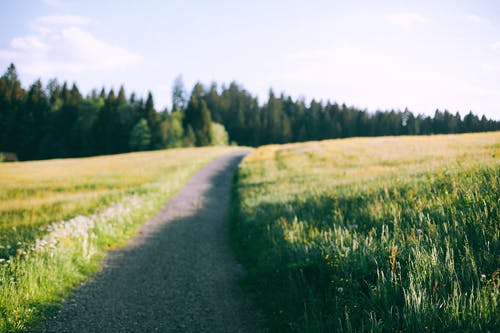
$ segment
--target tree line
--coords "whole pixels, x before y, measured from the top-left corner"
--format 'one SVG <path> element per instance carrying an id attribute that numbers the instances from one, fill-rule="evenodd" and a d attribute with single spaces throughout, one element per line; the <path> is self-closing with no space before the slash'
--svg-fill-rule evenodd
<path id="1" fill-rule="evenodd" d="M 359 136 L 408 135 L 493 131 L 500 130 L 500 122 L 475 115 L 470 112 L 462 118 L 459 113 L 436 110 L 434 116 L 415 115 L 408 110 L 379 111 L 372 113 L 342 104 L 312 101 L 308 106 L 302 99 L 295 100 L 283 94 L 278 96 L 271 90 L 265 103 L 260 105 L 257 98 L 234 82 L 227 87 L 218 87 L 215 83 L 206 88 L 198 82 L 189 94 L 185 91 L 181 78 L 176 79 L 173 86 L 171 110 L 156 111 L 151 92 L 145 100 L 132 93 L 128 98 L 122 86 L 116 94 L 114 89 L 94 91 L 84 98 L 76 85 L 60 84 L 54 78 L 44 87 L 39 79 L 26 90 L 22 87 L 13 63 L 0 79 L 0 151 L 16 153 L 21 160 L 42 159 L 68 157 L 79 157 L 178 147 L 216 145 L 224 145 L 230 141 L 241 145 L 256 146 L 272 143 L 282 143 Z"/>
<path id="2" fill-rule="evenodd" d="M 136 98 L 134 93 L 127 97 L 122 86 L 116 94 L 113 89 L 96 91 L 92 91 L 87 97 L 83 97 L 75 83 L 70 86 L 65 82 L 61 85 L 54 78 L 44 87 L 39 79 L 26 90 L 22 88 L 15 67 L 12 63 L 0 80 L 0 151 L 16 153 L 20 160 L 24 160 L 89 156 L 178 147 L 228 144 L 227 133 L 222 125 L 211 121 L 210 113 L 203 102 L 192 98 L 176 112 L 158 112 L 155 108 L 151 92 L 145 100 Z"/>
<path id="3" fill-rule="evenodd" d="M 296 142 L 362 136 L 411 135 L 421 135 L 492 131 L 500 130 L 500 122 L 486 118 L 483 114 L 481 118 L 471 112 L 462 117 L 457 111 L 454 115 L 447 110 L 436 110 L 433 117 L 424 115 L 415 115 L 407 109 L 370 112 L 354 107 L 341 104 L 328 102 L 324 103 L 313 100 L 307 105 L 302 99 L 294 100 L 289 96 L 282 94 L 278 96 L 270 89 L 267 101 L 263 106 L 259 106 L 257 99 L 235 83 L 231 83 L 228 88 L 223 87 L 220 91 L 215 84 L 203 90 L 201 99 L 205 101 L 211 113 L 212 119 L 223 124 L 227 130 L 230 139 L 241 145 L 258 146 L 263 144 Z"/>

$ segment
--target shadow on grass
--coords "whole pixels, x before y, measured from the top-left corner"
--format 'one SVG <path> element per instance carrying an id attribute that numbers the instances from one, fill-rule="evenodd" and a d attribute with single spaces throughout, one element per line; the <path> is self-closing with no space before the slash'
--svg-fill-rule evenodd
<path id="1" fill-rule="evenodd" d="M 482 288 L 485 294 L 489 293 L 489 287 L 479 281 L 480 272 L 492 279 L 498 266 L 495 257 L 491 255 L 490 244 L 498 250 L 498 243 L 492 244 L 498 229 L 498 173 L 489 169 L 472 173 L 462 173 L 391 184 L 378 184 L 359 191 L 343 188 L 322 195 L 306 196 L 282 202 L 261 202 L 252 206 L 241 200 L 240 191 L 248 191 L 235 176 L 231 204 L 231 237 L 234 250 L 249 272 L 244 287 L 257 295 L 260 306 L 265 309 L 274 331 L 359 331 L 428 330 L 451 330 L 468 327 L 486 331 L 498 325 L 498 319 L 483 314 L 474 321 L 463 319 L 473 314 L 478 304 L 465 309 L 463 317 L 458 317 L 445 308 L 450 302 L 468 299 L 468 295 Z M 411 307 L 405 299 L 413 285 L 421 295 L 428 295 L 428 304 L 419 309 Z M 460 290 L 460 294 L 453 300 L 453 290 Z M 454 253 L 450 260 L 449 251 Z"/>

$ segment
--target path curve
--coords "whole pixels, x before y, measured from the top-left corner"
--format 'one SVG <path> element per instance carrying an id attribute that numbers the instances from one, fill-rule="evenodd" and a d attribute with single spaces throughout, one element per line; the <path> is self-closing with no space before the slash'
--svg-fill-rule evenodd
<path id="1" fill-rule="evenodd" d="M 181 192 L 169 200 L 154 218 L 142 226 L 138 234 L 124 247 L 109 253 L 103 269 L 65 301 L 59 313 L 48 322 L 44 332 L 201 332 L 262 332 L 262 320 L 238 285 L 243 269 L 234 259 L 228 241 L 227 211 L 232 177 L 238 164 L 246 153 L 241 151 L 221 157 L 210 163 L 193 176 Z"/>

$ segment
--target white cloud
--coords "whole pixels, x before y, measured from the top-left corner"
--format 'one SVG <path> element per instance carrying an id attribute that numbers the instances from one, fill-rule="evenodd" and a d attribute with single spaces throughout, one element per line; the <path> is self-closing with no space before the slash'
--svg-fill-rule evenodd
<path id="1" fill-rule="evenodd" d="M 427 22 L 427 19 L 423 16 L 417 13 L 392 13 L 385 16 L 386 21 L 391 24 L 402 27 L 406 29 L 409 29 L 418 24 L 422 24 Z"/>
<path id="2" fill-rule="evenodd" d="M 43 0 L 43 3 L 48 6 L 51 7 L 61 7 L 65 4 L 60 0 Z"/>
<path id="3" fill-rule="evenodd" d="M 28 51 L 36 49 L 47 49 L 47 45 L 37 36 L 29 35 L 25 37 L 16 37 L 12 39 L 10 44 L 13 49 L 18 50 L 24 50 Z"/>
<path id="4" fill-rule="evenodd" d="M 492 48 L 496 50 L 500 50 L 500 41 L 497 41 L 491 45 Z"/>
<path id="5" fill-rule="evenodd" d="M 485 18 L 479 16 L 475 14 L 467 14 L 465 17 L 466 20 L 475 24 L 482 25 L 490 25 L 491 23 L 491 21 Z"/>
<path id="6" fill-rule="evenodd" d="M 71 50 L 70 55 L 81 67 L 93 67 L 96 69 L 103 69 L 119 67 L 125 67 L 137 63 L 139 56 L 121 47 L 113 45 L 97 39 L 92 35 L 83 29 L 76 27 L 71 27 L 61 30 L 61 39 L 67 46 Z"/>
<path id="7" fill-rule="evenodd" d="M 500 72 L 500 63 L 489 62 L 487 63 L 483 63 L 481 66 L 482 70 L 486 72 Z"/>
<path id="8" fill-rule="evenodd" d="M 4 60 L 7 62 L 13 62 L 13 59 L 15 59 L 17 53 L 9 50 L 4 50 L 0 49 L 0 60 Z"/>
<path id="9" fill-rule="evenodd" d="M 38 25 L 87 25 L 93 21 L 89 18 L 80 16 L 72 15 L 57 15 L 53 16 L 45 16 L 39 17 L 33 21 Z"/>
<path id="10" fill-rule="evenodd" d="M 287 55 L 287 57 L 291 60 L 301 60 L 314 61 L 321 60 L 321 61 L 329 58 L 336 55 L 335 54 L 332 50 L 326 49 L 322 49 L 324 50 L 311 50 L 294 52 Z"/>
<path id="11" fill-rule="evenodd" d="M 32 22 L 32 32 L 25 36 L 11 38 L 10 48 L 0 50 L 0 60 L 7 62 L 14 62 L 21 72 L 36 76 L 60 74 L 60 72 L 79 73 L 91 70 L 108 70 L 125 68 L 138 64 L 141 59 L 139 55 L 124 48 L 99 39 L 82 27 L 92 22 L 89 18 L 77 16 L 42 16 Z"/>

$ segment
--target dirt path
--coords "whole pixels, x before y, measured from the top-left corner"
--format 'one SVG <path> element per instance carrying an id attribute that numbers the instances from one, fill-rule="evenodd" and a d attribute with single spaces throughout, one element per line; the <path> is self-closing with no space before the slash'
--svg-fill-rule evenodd
<path id="1" fill-rule="evenodd" d="M 48 322 L 46 332 L 260 332 L 262 321 L 238 286 L 238 280 L 243 271 L 233 257 L 229 247 L 226 216 L 233 173 L 244 153 L 238 152 L 218 159 L 206 166 L 192 178 L 181 192 L 170 200 L 152 220 L 143 225 L 139 234 L 123 248 L 110 253 L 103 269 L 64 303 L 59 314 Z"/>

